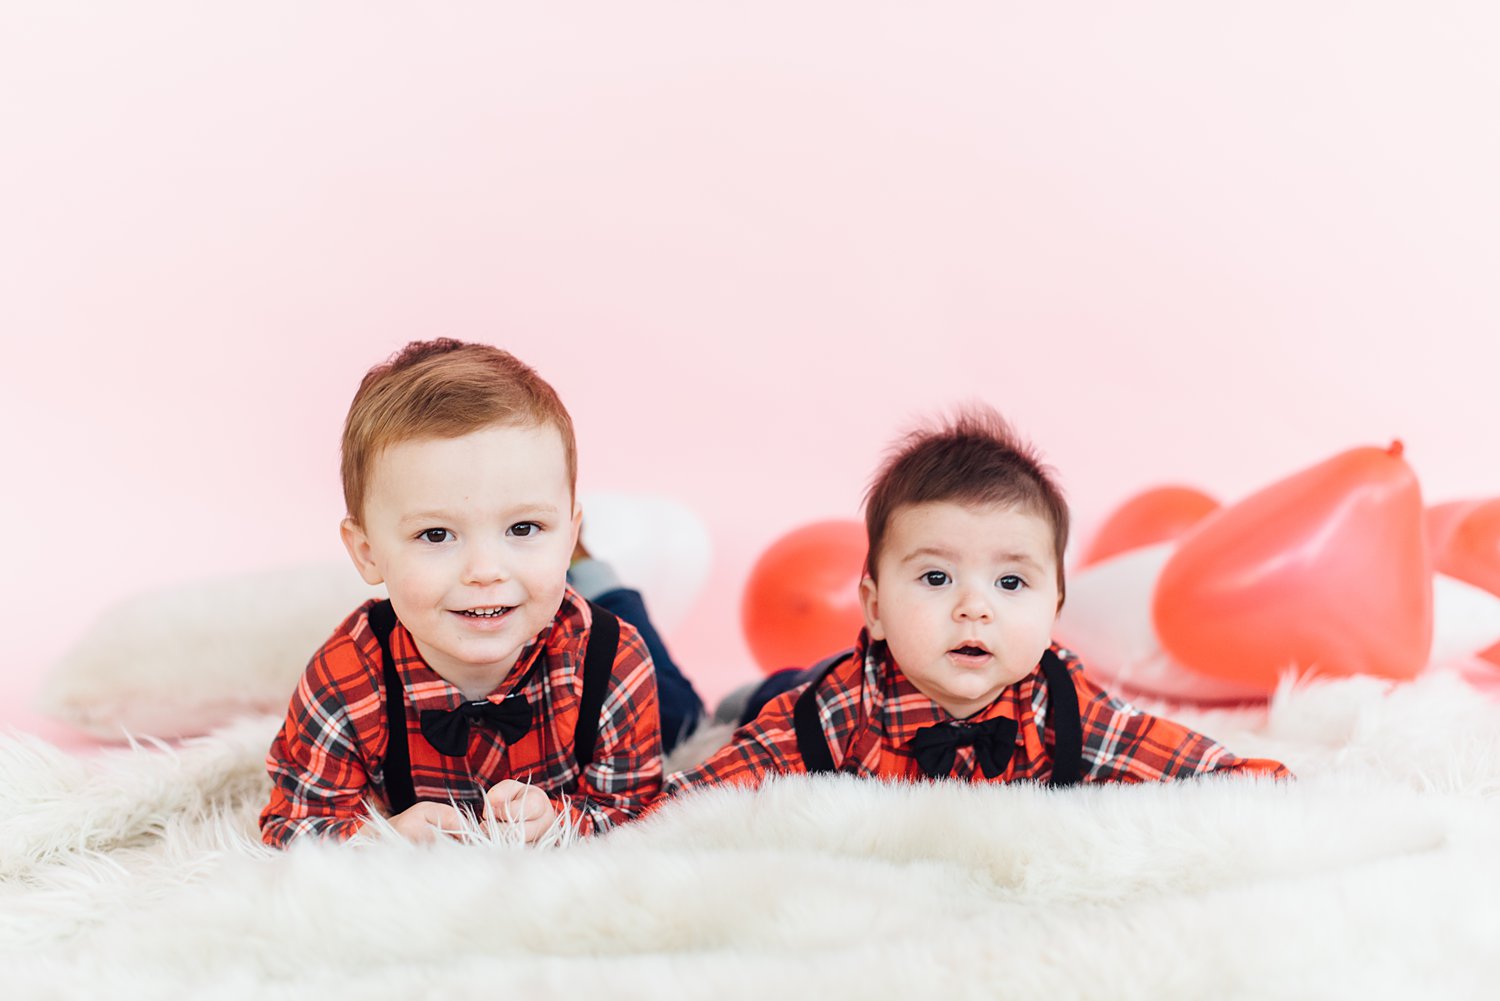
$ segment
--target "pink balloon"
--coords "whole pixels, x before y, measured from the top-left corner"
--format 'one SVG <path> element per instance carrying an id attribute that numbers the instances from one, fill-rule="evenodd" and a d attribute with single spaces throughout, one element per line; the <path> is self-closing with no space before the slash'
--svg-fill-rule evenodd
<path id="1" fill-rule="evenodd" d="M 1355 448 L 1271 485 L 1202 521 L 1184 537 L 1161 573 L 1153 599 L 1153 621 L 1164 646 L 1173 657 L 1194 671 L 1271 690 L 1288 667 L 1328 675 L 1368 674 L 1409 679 L 1425 667 L 1433 635 L 1432 565 L 1425 539 L 1420 488 L 1398 441 L 1388 449 Z"/>
<path id="2" fill-rule="evenodd" d="M 1424 517 L 1429 545 L 1434 555 L 1435 569 L 1439 572 L 1448 572 L 1443 569 L 1442 554 L 1459 523 L 1476 507 L 1485 502 L 1472 499 L 1446 502 L 1426 508 Z"/>
<path id="3" fill-rule="evenodd" d="M 1220 506 L 1216 499 L 1193 487 L 1166 485 L 1148 489 L 1133 496 L 1120 505 L 1100 526 L 1078 564 L 1079 569 L 1095 564 L 1125 552 L 1178 538 Z"/>
<path id="4" fill-rule="evenodd" d="M 1429 510 L 1429 527 L 1436 518 L 1439 526 L 1433 533 L 1432 545 L 1436 570 L 1500 596 L 1500 497 L 1484 501 L 1455 502 Z M 1479 656 L 1493 664 L 1500 665 L 1500 643 L 1481 652 Z"/>

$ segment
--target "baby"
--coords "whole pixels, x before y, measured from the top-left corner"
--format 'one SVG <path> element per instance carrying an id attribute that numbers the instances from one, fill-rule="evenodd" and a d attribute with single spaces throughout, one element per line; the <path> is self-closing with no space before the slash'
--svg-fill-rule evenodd
<path id="1" fill-rule="evenodd" d="M 1049 472 L 996 412 L 974 407 L 947 425 L 906 437 L 879 471 L 866 499 L 867 561 L 860 591 L 866 625 L 853 650 L 810 671 L 783 674 L 779 693 L 719 751 L 700 765 L 667 778 L 668 795 L 718 783 L 755 784 L 768 774 L 836 771 L 883 778 L 1005 782 L 1153 781 L 1231 770 L 1289 777 L 1280 762 L 1237 757 L 1215 741 L 1171 721 L 1138 711 L 1096 686 L 1075 656 L 1050 641 L 1053 625 L 1064 598 L 1063 560 L 1070 514 Z"/>

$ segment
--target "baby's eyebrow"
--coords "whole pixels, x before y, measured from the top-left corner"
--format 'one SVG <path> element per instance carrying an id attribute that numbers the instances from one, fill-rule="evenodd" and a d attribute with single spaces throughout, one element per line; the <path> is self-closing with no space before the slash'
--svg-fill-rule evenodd
<path id="1" fill-rule="evenodd" d="M 558 505 L 546 502 L 520 504 L 497 511 L 485 512 L 474 512 L 469 516 L 496 517 L 505 520 L 537 516 L 557 516 L 560 510 Z M 449 511 L 433 509 L 403 513 L 398 520 L 400 524 L 413 523 L 452 522 L 460 520 L 464 515 Z"/>
<path id="2" fill-rule="evenodd" d="M 923 546 L 906 555 L 901 562 L 906 563 L 916 562 L 928 558 L 956 562 L 961 558 L 957 551 L 946 547 Z M 1041 564 L 1027 553 L 1014 551 L 1005 551 L 994 554 L 993 558 L 996 563 L 1018 564 L 1037 572 L 1041 571 Z"/>
<path id="3" fill-rule="evenodd" d="M 956 551 L 943 547 L 923 546 L 903 556 L 902 563 L 912 562 L 927 558 L 954 561 L 957 557 Z"/>
<path id="4" fill-rule="evenodd" d="M 531 512 L 548 513 L 554 513 L 560 510 L 559 506 L 553 503 L 547 502 L 536 502 L 517 505 L 507 510 L 514 513 L 527 513 Z"/>
<path id="5" fill-rule="evenodd" d="M 539 518 L 551 521 L 562 521 L 561 509 L 556 505 L 542 503 L 544 504 L 521 505 L 513 508 L 508 508 L 503 512 L 502 520 L 511 521 Z"/>

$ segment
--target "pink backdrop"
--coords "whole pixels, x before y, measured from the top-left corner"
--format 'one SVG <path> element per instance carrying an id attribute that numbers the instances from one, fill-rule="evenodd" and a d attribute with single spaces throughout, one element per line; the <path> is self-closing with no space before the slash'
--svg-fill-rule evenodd
<path id="1" fill-rule="evenodd" d="M 1494 6 L 1483 2 L 1058 5 L 1011 3 L 254 4 L 19 2 L 0 9 L 0 391 L 7 718 L 28 723 L 24 703 L 45 668 L 107 603 L 151 585 L 339 555 L 336 450 L 340 418 L 363 370 L 410 338 L 449 334 L 510 347 L 558 386 L 579 424 L 584 489 L 657 489 L 700 512 L 716 546 L 710 581 L 689 622 L 668 638 L 700 687 L 713 696 L 754 672 L 736 611 L 747 568 L 772 538 L 816 518 L 852 517 L 882 446 L 914 417 L 971 397 L 999 405 L 1059 466 L 1083 532 L 1136 488 L 1184 480 L 1229 499 L 1343 448 L 1401 437 L 1430 499 L 1499 494 L 1500 369 L 1500 149 L 1493 123 L 1500 87 Z"/>

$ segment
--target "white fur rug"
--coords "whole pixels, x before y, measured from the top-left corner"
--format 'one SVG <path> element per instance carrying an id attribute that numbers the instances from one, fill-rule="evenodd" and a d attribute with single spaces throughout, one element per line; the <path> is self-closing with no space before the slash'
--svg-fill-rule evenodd
<path id="1" fill-rule="evenodd" d="M 1177 713 L 1244 753 L 1280 756 L 1302 776 L 1293 784 L 1231 779 L 1153 787 L 895 786 L 842 779 L 777 781 L 757 793 L 718 790 L 670 805 L 648 820 L 595 841 L 545 849 L 518 848 L 502 834 L 422 849 L 379 838 L 359 847 L 310 844 L 282 854 L 259 848 L 254 820 L 267 786 L 260 760 L 277 719 L 255 718 L 173 750 L 152 746 L 75 758 L 25 736 L 0 741 L 0 992 L 5 998 L 522 998 L 555 997 L 766 999 L 775 997 L 1136 999 L 1497 997 L 1500 988 L 1500 706 L 1445 674 L 1392 688 L 1365 678 L 1282 689 L 1269 712 Z"/>

